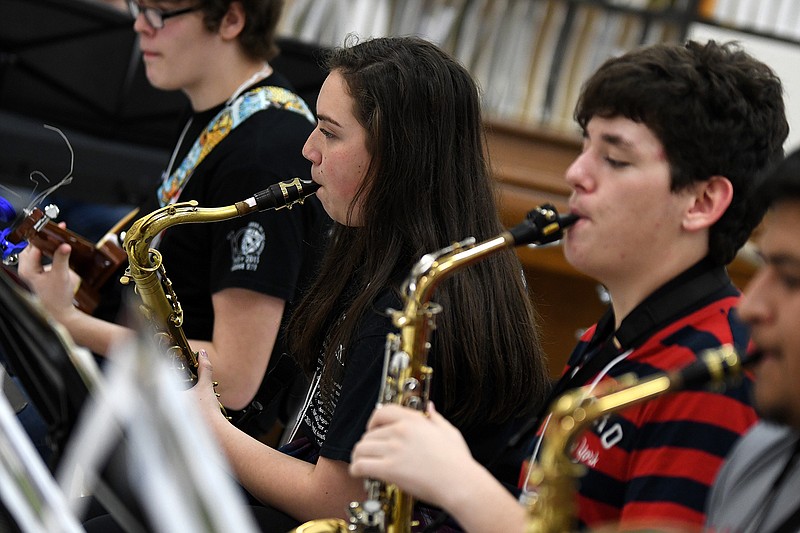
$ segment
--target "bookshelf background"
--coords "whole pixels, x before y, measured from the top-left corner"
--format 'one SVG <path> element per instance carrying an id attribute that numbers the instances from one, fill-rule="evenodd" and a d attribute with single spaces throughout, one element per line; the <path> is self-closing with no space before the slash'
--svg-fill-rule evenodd
<path id="1" fill-rule="evenodd" d="M 606 59 L 643 44 L 689 39 L 739 40 L 746 49 L 772 66 L 784 80 L 791 123 L 800 123 L 800 106 L 792 112 L 792 92 L 800 93 L 800 3 L 796 0 L 287 0 L 279 35 L 324 47 L 342 45 L 349 34 L 361 39 L 387 35 L 418 35 L 438 44 L 462 62 L 474 76 L 482 90 L 490 158 L 499 187 L 499 203 L 504 224 L 514 226 L 535 206 L 549 201 L 563 212 L 569 192 L 562 175 L 580 149 L 580 136 L 571 116 L 582 82 Z M 605 307 L 595 282 L 574 270 L 564 259 L 559 247 L 535 249 L 518 249 L 541 320 L 544 346 L 549 356 L 551 373 L 557 376 L 581 329 L 595 321 Z M 728 268 L 737 286 L 744 287 L 755 269 L 744 253 Z M 749 49 L 753 38 L 769 44 L 757 46 L 758 54 Z M 798 143 L 791 135 L 787 146 Z"/>
<path id="2" fill-rule="evenodd" d="M 387 35 L 417 35 L 436 43 L 453 55 L 470 70 L 482 89 L 485 113 L 488 118 L 527 128 L 542 129 L 576 135 L 572 119 L 572 112 L 581 83 L 607 58 L 639 45 L 684 38 L 697 7 L 697 0 L 288 0 L 279 33 L 324 46 L 340 46 L 349 33 L 362 38 Z"/>

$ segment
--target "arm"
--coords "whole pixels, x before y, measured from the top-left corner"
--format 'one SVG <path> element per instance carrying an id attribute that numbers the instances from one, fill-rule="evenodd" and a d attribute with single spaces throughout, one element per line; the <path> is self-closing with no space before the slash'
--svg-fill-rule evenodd
<path id="1" fill-rule="evenodd" d="M 223 404 L 232 409 L 242 409 L 255 396 L 265 372 L 278 332 L 285 304 L 284 300 L 245 289 L 231 288 L 222 290 L 211 296 L 215 319 L 212 341 L 189 340 L 193 350 L 206 349 L 218 368 L 219 393 Z M 107 356 L 115 344 L 133 333 L 130 329 L 97 318 L 82 312 L 73 305 L 72 297 L 79 283 L 77 275 L 69 269 L 70 245 L 62 245 L 56 250 L 51 267 L 42 266 L 42 253 L 32 244 L 20 254 L 19 275 L 31 286 L 53 318 L 65 326 L 76 343 L 86 347 L 98 355 Z"/>
<path id="2" fill-rule="evenodd" d="M 368 431 L 354 448 L 350 472 L 355 476 L 383 479 L 395 484 L 416 497 L 444 508 L 469 532 L 524 531 L 526 511 L 515 499 L 489 472 L 473 459 L 466 444 L 457 429 L 431 407 L 428 418 L 419 412 L 393 405 L 385 405 L 375 411 L 369 422 Z"/>
<path id="3" fill-rule="evenodd" d="M 198 383 L 191 391 L 202 410 L 203 414 L 219 441 L 240 483 L 259 500 L 283 511 L 302 521 L 318 518 L 345 517 L 348 503 L 355 500 L 363 500 L 365 496 L 361 480 L 349 476 L 346 462 L 326 459 L 321 457 L 316 465 L 288 456 L 261 443 L 242 432 L 225 420 L 217 407 L 212 385 L 212 367 L 208 358 L 201 354 Z"/>
<path id="4" fill-rule="evenodd" d="M 278 333 L 285 304 L 284 300 L 246 289 L 228 288 L 213 294 L 214 326 L 212 341 L 189 341 L 194 350 L 205 349 L 214 365 L 216 379 L 219 383 L 217 389 L 222 404 L 232 409 L 241 409 L 247 406 L 257 392 L 265 373 Z"/>

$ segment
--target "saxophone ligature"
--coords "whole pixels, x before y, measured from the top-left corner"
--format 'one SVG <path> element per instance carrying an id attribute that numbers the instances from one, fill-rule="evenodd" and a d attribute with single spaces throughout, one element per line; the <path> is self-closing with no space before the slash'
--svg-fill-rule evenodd
<path id="1" fill-rule="evenodd" d="M 469 238 L 424 256 L 413 266 L 401 289 L 403 309 L 388 311 L 398 332 L 387 335 L 382 381 L 377 404 L 396 404 L 427 412 L 433 370 L 427 364 L 430 336 L 436 326 L 435 320 L 442 307 L 430 299 L 439 283 L 456 272 L 500 250 L 521 245 L 544 245 L 561 239 L 564 229 L 577 221 L 577 217 L 571 214 L 560 216 L 552 205 L 546 204 L 529 212 L 522 223 L 496 237 L 476 244 L 475 238 Z M 294 529 L 293 533 L 338 533 L 351 532 L 374 533 L 410 533 L 415 525 L 413 518 L 414 499 L 409 494 L 400 490 L 396 485 L 376 480 L 365 480 L 367 498 L 362 502 L 352 502 L 348 507 L 349 520 L 334 519 L 312 520 Z"/>
<path id="2" fill-rule="evenodd" d="M 151 244 L 154 238 L 165 229 L 179 224 L 223 221 L 256 212 L 274 209 L 290 208 L 296 204 L 302 204 L 305 199 L 317 191 L 319 184 L 294 178 L 274 185 L 230 206 L 214 208 L 201 208 L 196 201 L 180 202 L 156 210 L 134 222 L 125 235 L 123 247 L 127 254 L 129 265 L 120 280 L 124 285 L 134 282 L 136 293 L 143 299 L 139 308 L 147 323 L 153 328 L 157 345 L 167 353 L 171 366 L 186 384 L 187 388 L 197 382 L 196 370 L 198 365 L 197 353 L 192 350 L 182 328 L 183 322 L 183 311 L 164 268 L 161 255 Z"/>
<path id="3" fill-rule="evenodd" d="M 607 415 L 639 403 L 654 399 L 668 393 L 698 387 L 723 387 L 729 382 L 740 378 L 743 367 L 754 361 L 754 357 L 743 359 L 732 345 L 726 345 L 699 353 L 697 361 L 681 369 L 637 380 L 635 375 L 623 375 L 611 386 L 593 393 L 588 386 L 570 390 L 555 399 L 550 408 L 551 418 L 544 431 L 538 461 L 532 468 L 528 483 L 536 488 L 536 495 L 528 502 L 528 518 L 525 533 L 569 533 L 575 531 L 575 501 L 577 480 L 583 475 L 584 467 L 571 458 L 571 449 L 574 438 L 592 423 Z"/>

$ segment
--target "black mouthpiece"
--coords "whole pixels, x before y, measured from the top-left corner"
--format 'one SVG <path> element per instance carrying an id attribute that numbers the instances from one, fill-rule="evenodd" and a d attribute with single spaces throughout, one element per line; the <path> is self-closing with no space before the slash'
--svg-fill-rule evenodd
<path id="1" fill-rule="evenodd" d="M 528 213 L 524 221 L 510 230 L 515 246 L 531 244 L 541 245 L 557 241 L 563 237 L 563 230 L 576 222 L 580 218 L 573 214 L 559 215 L 555 207 L 550 204 L 543 204 Z"/>
<path id="2" fill-rule="evenodd" d="M 718 348 L 710 349 L 699 354 L 697 361 L 674 373 L 672 379 L 675 384 L 675 388 L 680 389 L 703 387 L 710 385 L 724 385 L 727 380 L 734 379 L 739 376 L 744 362 L 740 357 L 740 355 L 732 345 L 723 345 Z"/>
<path id="3" fill-rule="evenodd" d="M 291 208 L 294 204 L 303 202 L 308 197 L 313 194 L 319 189 L 320 185 L 310 180 L 306 181 L 294 177 L 293 179 L 277 183 L 264 190 L 257 193 L 253 197 L 256 202 L 258 210 L 261 211 L 272 209 Z"/>

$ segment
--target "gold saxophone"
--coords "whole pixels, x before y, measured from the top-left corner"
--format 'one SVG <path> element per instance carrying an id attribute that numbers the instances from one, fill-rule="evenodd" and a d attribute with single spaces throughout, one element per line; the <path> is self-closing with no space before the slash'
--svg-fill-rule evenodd
<path id="1" fill-rule="evenodd" d="M 295 179 L 277 183 L 249 198 L 229 206 L 216 208 L 200 208 L 196 201 L 181 202 L 161 208 L 135 221 L 125 235 L 123 246 L 128 256 L 129 264 L 119 282 L 126 285 L 134 281 L 136 291 L 143 301 L 139 308 L 148 324 L 152 326 L 157 343 L 166 351 L 172 367 L 185 382 L 188 388 L 197 381 L 196 369 L 198 365 L 197 352 L 192 350 L 182 328 L 183 320 L 183 311 L 165 271 L 160 253 L 151 246 L 152 240 L 164 229 L 178 224 L 221 221 L 259 211 L 273 209 L 290 208 L 297 203 L 301 203 L 320 187 L 317 183 Z"/>
<path id="2" fill-rule="evenodd" d="M 666 393 L 709 384 L 722 386 L 730 377 L 740 377 L 742 366 L 752 361 L 742 361 L 737 352 L 730 344 L 702 352 L 696 362 L 676 371 L 658 374 L 637 382 L 635 375 L 621 376 L 613 387 L 593 394 L 587 386 L 567 391 L 555 400 L 550 408 L 551 418 L 545 429 L 538 462 L 532 468 L 528 483 L 536 488 L 536 495 L 528 506 L 528 518 L 525 533 L 567 533 L 575 531 L 575 497 L 577 480 L 584 472 L 584 466 L 574 462 L 571 456 L 572 440 L 590 424 L 606 415 L 641 402 L 653 399 Z"/>
<path id="3" fill-rule="evenodd" d="M 403 310 L 390 310 L 394 326 L 400 331 L 387 336 L 383 374 L 384 378 L 378 400 L 380 404 L 397 404 L 425 412 L 428 404 L 433 369 L 427 365 L 430 334 L 435 328 L 435 319 L 442 306 L 431 301 L 434 290 L 445 278 L 493 253 L 509 247 L 526 244 L 542 245 L 562 238 L 563 229 L 578 220 L 574 215 L 559 216 L 553 205 L 543 205 L 528 213 L 524 222 L 492 239 L 476 244 L 474 238 L 469 238 L 423 257 L 413 267 L 402 288 Z M 339 519 L 311 520 L 294 529 L 293 533 L 340 533 L 349 532 L 410 533 L 413 526 L 413 498 L 395 485 L 375 480 L 366 480 L 367 499 L 362 502 L 352 502 L 349 507 L 349 522 Z"/>

